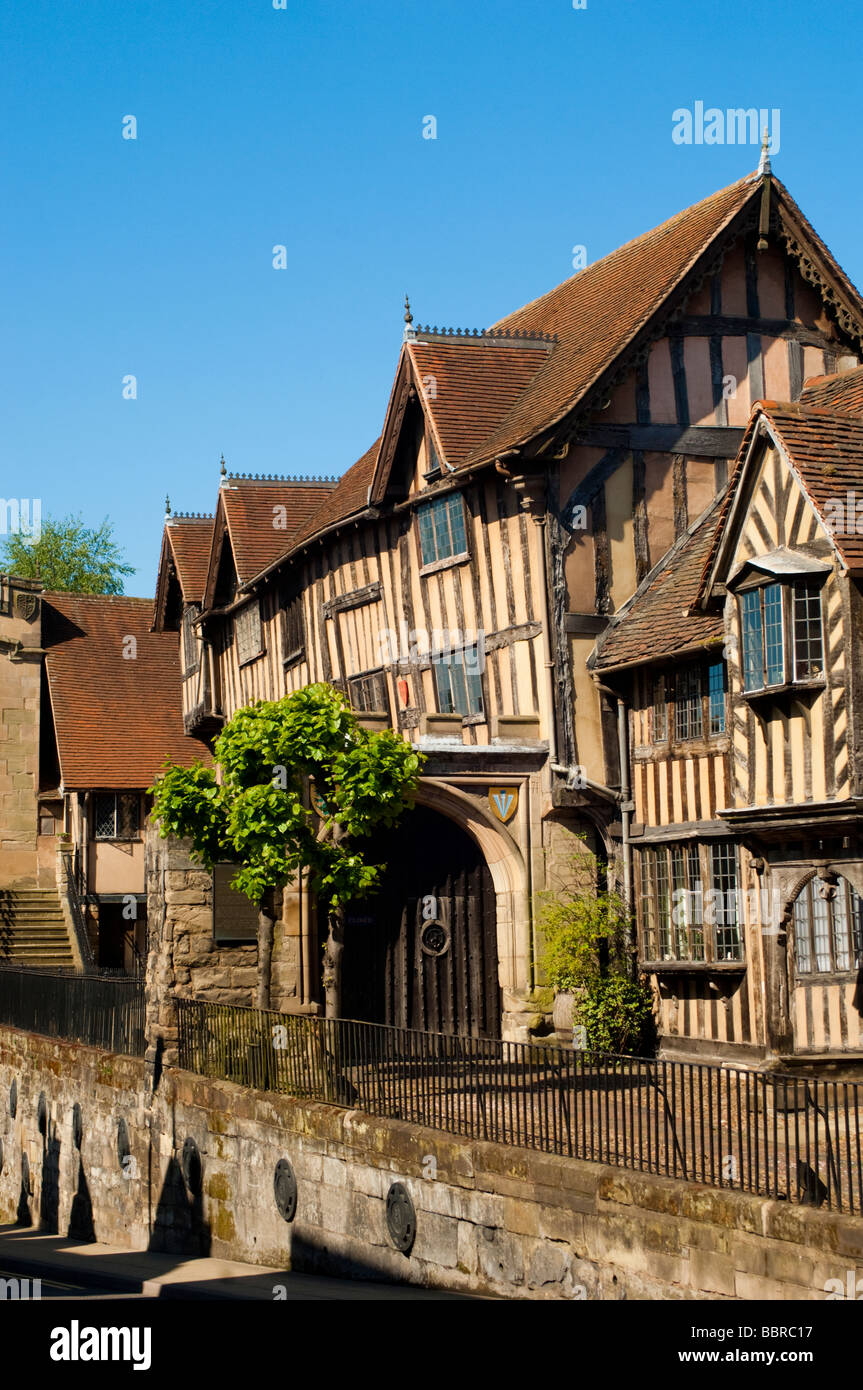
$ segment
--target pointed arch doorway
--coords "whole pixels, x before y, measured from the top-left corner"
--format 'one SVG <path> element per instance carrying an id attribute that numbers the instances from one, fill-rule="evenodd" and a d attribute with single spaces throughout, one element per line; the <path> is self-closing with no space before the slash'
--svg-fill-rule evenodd
<path id="1" fill-rule="evenodd" d="M 453 820 L 428 806 L 417 805 L 396 828 L 381 834 L 367 852 L 371 861 L 387 863 L 379 893 L 348 907 L 345 935 L 342 1012 L 345 1017 L 426 1031 L 500 1037 L 501 993 L 499 981 L 495 889 L 485 857 L 476 841 Z"/>

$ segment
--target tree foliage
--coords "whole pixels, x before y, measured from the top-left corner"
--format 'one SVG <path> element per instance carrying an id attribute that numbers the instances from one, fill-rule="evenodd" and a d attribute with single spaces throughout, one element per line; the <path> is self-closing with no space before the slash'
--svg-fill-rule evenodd
<path id="1" fill-rule="evenodd" d="M 423 756 L 392 731 L 372 733 L 362 728 L 344 696 L 326 683 L 306 687 L 279 701 L 260 701 L 235 713 L 214 744 L 215 769 L 199 763 L 187 769 L 169 763 L 153 788 L 155 817 L 161 822 L 161 836 L 174 835 L 192 840 L 192 857 L 209 869 L 218 861 L 238 864 L 231 885 L 258 903 L 269 890 L 285 886 L 302 866 L 309 871 L 313 888 L 335 908 L 367 893 L 378 882 L 382 866 L 367 863 L 360 843 L 376 828 L 394 825 L 411 803 Z"/>
<path id="2" fill-rule="evenodd" d="M 47 590 L 97 594 L 117 595 L 123 593 L 123 577 L 135 573 L 134 567 L 125 563 L 123 553 L 113 540 L 113 525 L 107 518 L 95 529 L 86 527 L 80 516 L 69 516 L 57 522 L 48 518 L 41 522 L 39 538 L 17 531 L 6 538 L 0 560 L 2 571 L 21 577 L 40 580 Z"/>

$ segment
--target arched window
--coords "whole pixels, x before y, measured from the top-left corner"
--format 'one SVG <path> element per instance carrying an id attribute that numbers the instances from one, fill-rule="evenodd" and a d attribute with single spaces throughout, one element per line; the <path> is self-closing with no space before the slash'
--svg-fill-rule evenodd
<path id="1" fill-rule="evenodd" d="M 847 880 L 839 876 L 835 886 L 815 877 L 804 885 L 793 904 L 793 915 L 797 974 L 831 973 L 855 970 L 863 959 L 863 900 Z"/>

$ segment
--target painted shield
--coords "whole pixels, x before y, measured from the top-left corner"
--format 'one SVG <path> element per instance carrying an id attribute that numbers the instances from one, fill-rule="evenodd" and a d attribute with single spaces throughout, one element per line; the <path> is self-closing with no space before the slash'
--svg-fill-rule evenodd
<path id="1" fill-rule="evenodd" d="M 514 815 L 518 807 L 519 792 L 517 787 L 508 787 L 498 786 L 489 788 L 488 796 L 491 808 L 498 819 L 504 823 L 508 822 Z"/>

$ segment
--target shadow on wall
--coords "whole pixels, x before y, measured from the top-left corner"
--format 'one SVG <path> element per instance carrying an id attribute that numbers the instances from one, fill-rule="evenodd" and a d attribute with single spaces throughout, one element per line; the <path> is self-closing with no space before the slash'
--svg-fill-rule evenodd
<path id="1" fill-rule="evenodd" d="M 183 1164 L 173 1155 L 169 1161 L 156 1210 L 148 1251 L 202 1257 L 209 1256 L 211 1245 L 210 1227 L 204 1217 L 203 1200 L 203 1171 L 197 1148 L 193 1151 L 184 1145 Z"/>
<path id="2" fill-rule="evenodd" d="M 30 1227 L 34 1224 L 30 1208 L 30 1201 L 31 1181 L 29 1161 L 27 1154 L 22 1152 L 21 1161 L 21 1182 L 16 1220 L 16 1224 L 26 1227 Z"/>
<path id="3" fill-rule="evenodd" d="M 78 1241 L 91 1243 L 96 1241 L 96 1236 L 92 1202 L 84 1169 L 83 1159 L 79 1159 L 77 1190 L 72 1202 L 67 1236 Z"/>
<path id="4" fill-rule="evenodd" d="M 59 1229 L 60 1169 L 61 1144 L 57 1136 L 57 1127 L 46 1122 L 42 1135 L 43 1142 L 39 1224 L 41 1230 L 55 1235 Z"/>

